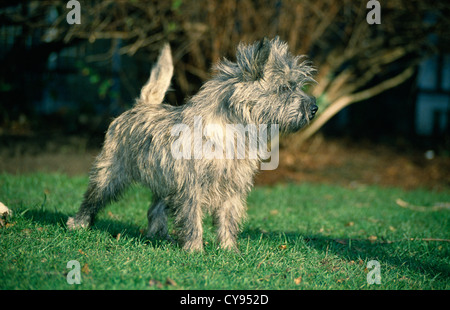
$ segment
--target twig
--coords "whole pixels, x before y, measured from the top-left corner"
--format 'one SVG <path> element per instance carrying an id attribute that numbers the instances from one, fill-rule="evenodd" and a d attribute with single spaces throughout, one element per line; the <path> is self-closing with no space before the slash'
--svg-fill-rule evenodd
<path id="1" fill-rule="evenodd" d="M 424 212 L 429 211 L 436 211 L 446 209 L 450 209 L 450 203 L 437 203 L 433 206 L 432 207 L 418 206 L 413 205 L 399 198 L 396 200 L 396 204 L 403 208 L 410 209 L 416 211 Z"/>
<path id="2" fill-rule="evenodd" d="M 396 76 L 368 89 L 363 90 L 357 93 L 350 95 L 344 96 L 339 99 L 330 105 L 316 120 L 312 122 L 310 126 L 303 131 L 298 135 L 298 143 L 300 144 L 307 140 L 311 136 L 319 130 L 326 122 L 340 111 L 345 107 L 353 103 L 359 102 L 365 100 L 396 86 L 399 85 L 411 77 L 414 72 L 414 67 L 409 67 L 401 73 Z"/>
<path id="3" fill-rule="evenodd" d="M 350 242 L 363 242 L 370 241 L 371 243 L 384 244 L 389 244 L 398 242 L 409 241 L 425 241 L 432 242 L 430 241 L 439 242 L 450 242 L 450 239 L 434 238 L 407 238 L 392 240 L 379 240 L 374 236 L 367 238 L 356 238 L 342 239 L 336 238 L 338 239 L 332 239 L 333 241 L 344 245 L 349 243 Z M 313 240 L 317 238 L 312 238 L 308 240 Z"/>

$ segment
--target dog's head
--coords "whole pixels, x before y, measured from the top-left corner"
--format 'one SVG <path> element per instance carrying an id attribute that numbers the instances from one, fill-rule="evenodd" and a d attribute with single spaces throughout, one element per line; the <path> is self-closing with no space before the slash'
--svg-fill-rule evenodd
<path id="1" fill-rule="evenodd" d="M 229 107 L 242 117 L 247 122 L 261 124 L 278 124 L 283 132 L 295 132 L 307 124 L 314 116 L 318 108 L 314 97 L 308 95 L 305 91 L 306 86 L 315 82 L 312 76 L 315 70 L 307 60 L 305 56 L 293 56 L 288 50 L 288 45 L 277 37 L 272 40 L 265 39 L 250 45 L 240 43 L 237 49 L 236 62 L 225 60 L 216 67 L 220 73 L 229 79 L 233 79 L 233 91 L 229 100 Z"/>

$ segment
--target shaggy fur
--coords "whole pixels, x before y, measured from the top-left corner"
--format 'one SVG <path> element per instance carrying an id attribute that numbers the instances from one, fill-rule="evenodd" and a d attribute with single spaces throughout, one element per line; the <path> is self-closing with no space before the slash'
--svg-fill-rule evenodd
<path id="1" fill-rule="evenodd" d="M 314 98 L 307 95 L 303 90 L 303 86 L 314 81 L 312 77 L 314 70 L 303 57 L 295 57 L 289 53 L 287 44 L 277 38 L 248 45 L 242 43 L 237 47 L 236 62 L 225 60 L 216 65 L 214 77 L 203 85 L 198 93 L 184 105 L 177 107 L 161 103 L 169 86 L 173 71 L 172 60 L 169 45 L 164 47 L 147 83 L 142 89 L 141 94 L 133 108 L 125 112 L 114 120 L 107 131 L 103 148 L 92 167 L 89 184 L 79 211 L 73 218 L 69 218 L 67 225 L 70 229 L 90 226 L 99 210 L 119 196 L 127 186 L 135 182 L 142 183 L 153 192 L 153 201 L 148 212 L 148 237 L 159 235 L 168 237 L 167 220 L 169 215 L 173 216 L 178 238 L 185 250 L 192 251 L 203 250 L 202 233 L 202 218 L 206 211 L 212 214 L 217 231 L 217 238 L 222 248 L 236 249 L 236 239 L 245 214 L 245 203 L 261 158 L 246 157 L 242 159 L 206 158 L 201 151 L 205 144 L 213 142 L 228 144 L 236 137 L 223 137 L 227 124 L 279 125 L 281 132 L 288 133 L 297 131 L 309 122 L 317 110 Z M 183 149 L 192 155 L 191 159 L 173 157 L 172 147 L 179 141 L 188 142 L 190 149 Z M 183 132 L 174 135 L 173 129 L 181 123 L 192 132 L 199 128 L 203 134 L 200 139 L 194 139 Z M 241 138 L 246 139 L 247 131 Z"/>

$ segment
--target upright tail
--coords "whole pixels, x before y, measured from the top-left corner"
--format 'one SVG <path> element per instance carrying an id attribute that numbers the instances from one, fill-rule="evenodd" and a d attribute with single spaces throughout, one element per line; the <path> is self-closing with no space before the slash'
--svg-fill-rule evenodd
<path id="1" fill-rule="evenodd" d="M 157 62 L 152 69 L 150 77 L 146 84 L 143 87 L 141 91 L 140 100 L 139 101 L 145 104 L 158 104 L 162 103 L 164 97 L 167 90 L 168 90 L 173 73 L 173 63 L 172 59 L 170 45 L 166 43 L 161 51 Z"/>

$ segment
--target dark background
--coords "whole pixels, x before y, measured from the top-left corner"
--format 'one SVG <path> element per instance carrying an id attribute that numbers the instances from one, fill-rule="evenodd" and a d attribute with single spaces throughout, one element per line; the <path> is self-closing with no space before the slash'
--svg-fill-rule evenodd
<path id="1" fill-rule="evenodd" d="M 349 98 L 366 91 L 369 95 L 364 100 L 353 102 L 332 117 L 307 140 L 302 131 L 282 142 L 280 167 L 277 171 L 264 173 L 256 180 L 264 185 L 282 181 L 327 181 L 348 184 L 359 182 L 411 188 L 423 186 L 445 190 L 450 184 L 450 85 L 449 20 L 450 6 L 448 1 L 381 1 L 381 24 L 368 25 L 366 17 L 371 10 L 366 7 L 368 1 L 274 1 L 180 1 L 115 1 L 103 0 L 99 1 L 79 1 L 81 8 L 81 25 L 68 25 L 66 1 L 0 1 L 0 171 L 23 173 L 34 171 L 56 171 L 73 174 L 85 174 L 100 146 L 110 120 L 132 106 L 146 80 L 163 42 L 171 43 L 175 68 L 171 91 L 166 99 L 169 104 L 181 105 L 210 77 L 212 64 L 223 57 L 234 59 L 235 46 L 241 41 L 249 42 L 277 35 L 289 43 L 292 53 L 307 55 L 318 69 L 318 85 L 309 91 L 317 97 L 321 113 L 343 98 Z M 401 76 L 409 69 L 413 72 L 393 85 L 379 91 L 385 81 Z"/>

